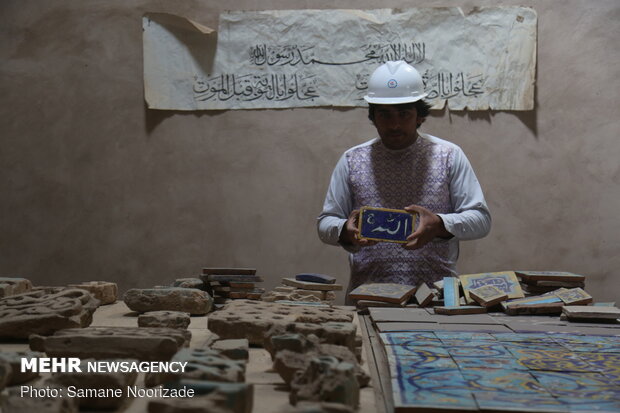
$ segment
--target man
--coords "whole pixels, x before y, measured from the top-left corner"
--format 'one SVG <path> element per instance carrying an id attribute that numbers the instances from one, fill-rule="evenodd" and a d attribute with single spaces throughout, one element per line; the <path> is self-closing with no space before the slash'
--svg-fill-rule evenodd
<path id="1" fill-rule="evenodd" d="M 385 63 L 376 69 L 369 80 L 366 100 L 369 104 L 369 118 L 377 129 L 379 137 L 347 150 L 339 160 L 332 175 L 322 212 L 318 218 L 319 237 L 323 242 L 344 247 L 350 254 L 351 277 L 347 292 L 364 283 L 383 282 L 417 285 L 422 281 L 429 284 L 446 276 L 455 276 L 459 240 L 477 239 L 486 236 L 490 230 L 491 218 L 480 185 L 466 156 L 457 145 L 427 134 L 418 133 L 418 129 L 428 114 L 430 106 L 422 100 L 426 95 L 421 77 L 416 69 L 402 61 Z M 405 244 L 371 241 L 359 238 L 358 224 L 359 210 L 363 206 L 403 209 L 420 214 L 417 225 Z"/>

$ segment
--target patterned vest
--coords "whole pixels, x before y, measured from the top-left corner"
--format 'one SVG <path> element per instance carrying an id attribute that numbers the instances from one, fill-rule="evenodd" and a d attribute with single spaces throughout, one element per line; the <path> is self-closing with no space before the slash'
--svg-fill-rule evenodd
<path id="1" fill-rule="evenodd" d="M 436 213 L 449 213 L 453 212 L 450 200 L 449 183 L 449 172 L 454 161 L 454 149 L 448 146 L 433 142 L 426 138 L 419 136 L 411 147 L 396 151 L 387 149 L 380 140 L 352 150 L 347 153 L 349 172 L 349 183 L 353 196 L 353 205 L 355 209 L 366 206 L 400 209 L 412 204 L 422 206 Z M 429 284 L 446 276 L 455 275 L 455 264 L 448 259 L 448 242 L 444 240 L 434 240 L 418 250 L 411 251 L 403 249 L 401 244 L 381 242 L 373 246 L 363 248 L 351 256 L 351 279 L 349 290 L 365 283 L 384 282 L 416 285 L 423 281 Z"/>

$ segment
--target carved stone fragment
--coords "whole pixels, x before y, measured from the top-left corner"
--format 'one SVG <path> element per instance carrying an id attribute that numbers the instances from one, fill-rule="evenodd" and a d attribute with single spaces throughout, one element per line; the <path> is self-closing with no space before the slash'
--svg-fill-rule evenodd
<path id="1" fill-rule="evenodd" d="M 219 353 L 228 358 L 234 360 L 243 360 L 247 362 L 249 359 L 249 341 L 246 339 L 232 339 L 228 340 L 221 340 L 217 341 L 211 345 L 211 349 L 218 351 Z"/>
<path id="2" fill-rule="evenodd" d="M 176 311 L 154 311 L 141 314 L 138 317 L 138 327 L 161 327 L 183 329 L 187 329 L 191 321 L 190 315 L 188 313 Z"/>
<path id="3" fill-rule="evenodd" d="M 291 384 L 292 391 L 290 397 L 291 404 L 295 404 L 299 401 L 303 400 L 322 401 L 340 403 L 347 405 L 355 409 L 359 404 L 359 386 L 354 374 L 354 366 L 349 363 L 339 361 L 336 357 L 324 356 L 311 358 L 308 368 L 302 373 L 297 372 Z"/>
<path id="4" fill-rule="evenodd" d="M 192 288 L 207 291 L 208 285 L 204 281 L 199 278 L 193 278 L 180 278 L 175 280 L 171 285 L 172 287 L 187 288 Z"/>
<path id="5" fill-rule="evenodd" d="M 168 361 L 179 349 L 188 343 L 186 331 L 177 329 L 165 328 L 121 327 L 93 327 L 82 329 L 69 329 L 58 331 L 52 336 L 46 337 L 36 335 L 30 336 L 30 346 L 31 350 L 46 352 L 49 357 L 72 357 L 102 359 L 131 358 L 143 361 Z"/>
<path id="6" fill-rule="evenodd" d="M 192 288 L 183 288 L 172 287 L 165 289 L 132 289 L 126 292 L 123 298 L 126 304 L 131 310 L 139 312 L 158 311 L 180 311 L 192 314 L 203 315 L 208 313 L 212 309 L 213 301 L 212 297 L 204 291 Z"/>
<path id="7" fill-rule="evenodd" d="M 27 338 L 32 334 L 40 334 L 47 335 L 61 329 L 87 327 L 92 321 L 92 314 L 100 303 L 88 291 L 80 289 L 62 289 L 56 292 L 49 293 L 44 289 L 40 289 L 0 299 L 0 338 Z"/>
<path id="8" fill-rule="evenodd" d="M 234 339 L 247 338 L 252 345 L 263 345 L 263 334 L 272 326 L 276 324 L 288 324 L 294 322 L 314 323 L 341 322 L 351 322 L 353 318 L 353 312 L 329 307 L 308 307 L 249 300 L 237 300 L 229 302 L 220 310 L 209 316 L 209 329 L 223 339 Z"/>
<path id="9" fill-rule="evenodd" d="M 188 379 L 213 381 L 216 382 L 243 382 L 245 379 L 246 362 L 233 360 L 221 355 L 218 351 L 209 349 L 183 349 L 173 356 L 172 361 L 187 362 L 184 373 L 147 373 L 145 379 L 145 385 L 149 387 L 177 380 L 181 378 Z"/>
<path id="10" fill-rule="evenodd" d="M 24 413 L 28 412 L 43 413 L 78 413 L 78 401 L 74 398 L 66 397 L 67 392 L 67 388 L 43 386 L 29 388 L 27 394 L 21 395 L 21 386 L 8 388 L 8 393 L 5 398 L 0 399 L 0 411 L 3 413 Z M 60 395 L 65 395 L 65 397 L 60 397 Z"/>
<path id="11" fill-rule="evenodd" d="M 3 361 L 9 363 L 11 367 L 11 374 L 8 381 L 8 386 L 18 385 L 39 377 L 39 373 L 37 372 L 28 371 L 22 372 L 21 369 L 21 358 L 31 359 L 46 356 L 42 353 L 29 351 L 4 351 L 0 353 L 0 362 Z M 2 381 L 0 377 L 0 382 Z"/>
<path id="12" fill-rule="evenodd" d="M 69 284 L 68 287 L 75 288 L 80 288 L 88 291 L 97 299 L 101 302 L 101 305 L 105 305 L 114 303 L 117 299 L 118 291 L 118 287 L 116 283 L 103 281 L 92 281 L 76 284 Z"/>
<path id="13" fill-rule="evenodd" d="M 202 401 L 206 399 L 214 402 L 217 407 L 227 412 L 240 413 L 251 413 L 253 405 L 254 393 L 253 385 L 246 383 L 235 383 L 215 382 L 186 379 L 182 379 L 177 382 L 167 384 L 166 387 L 171 388 L 190 388 L 194 390 L 195 396 L 191 399 L 187 399 L 187 403 L 191 400 Z M 185 400 L 183 405 L 190 406 L 194 406 L 200 408 L 200 403 L 193 404 L 191 403 L 185 404 Z M 193 412 L 201 412 L 202 410 L 183 410 L 182 413 Z M 177 404 L 178 399 L 169 405 Z M 211 413 L 211 410 L 204 410 L 207 413 Z M 176 410 L 170 410 L 170 412 L 179 412 Z M 149 413 L 151 411 L 149 405 Z M 216 413 L 215 409 L 212 413 Z"/>
<path id="14" fill-rule="evenodd" d="M 32 287 L 31 281 L 27 279 L 19 277 L 0 277 L 0 298 L 9 296 L 19 294 L 30 291 Z"/>
<path id="15" fill-rule="evenodd" d="M 361 354 L 361 337 L 356 335 L 356 326 L 351 323 L 332 322 L 323 324 L 301 323 L 275 324 L 263 334 L 263 345 L 266 350 L 269 351 L 273 358 L 275 352 L 272 344 L 273 342 L 272 337 L 286 334 L 295 333 L 301 334 L 306 336 L 313 335 L 319 338 L 320 343 L 333 344 L 347 347 L 355 354 Z"/>
<path id="16" fill-rule="evenodd" d="M 136 381 L 138 374 L 137 372 L 88 372 L 87 363 L 95 361 L 93 359 L 83 359 L 80 364 L 81 372 L 72 372 L 54 373 L 51 378 L 46 380 L 44 384 L 55 386 L 71 387 L 77 394 L 76 398 L 81 409 L 115 409 L 119 407 L 128 396 L 127 387 L 133 385 Z M 127 361 L 131 362 L 136 360 L 114 360 L 117 361 Z"/>

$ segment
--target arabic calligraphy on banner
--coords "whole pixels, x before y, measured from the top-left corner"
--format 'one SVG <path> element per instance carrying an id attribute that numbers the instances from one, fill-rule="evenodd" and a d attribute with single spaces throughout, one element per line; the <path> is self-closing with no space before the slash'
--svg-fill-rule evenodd
<path id="1" fill-rule="evenodd" d="M 189 30 L 190 25 L 172 24 L 168 14 L 165 20 L 158 14 L 144 16 L 145 97 L 150 108 L 184 110 L 274 108 L 324 106 L 363 106 L 369 76 L 378 65 L 390 60 L 403 60 L 416 67 L 423 77 L 429 101 L 436 109 L 447 103 L 451 109 L 487 110 L 527 110 L 533 108 L 536 46 L 536 13 L 529 7 L 495 7 L 475 9 L 467 13 L 459 8 L 425 8 L 401 10 L 289 10 L 248 12 L 242 11 L 221 13 L 218 35 Z"/>

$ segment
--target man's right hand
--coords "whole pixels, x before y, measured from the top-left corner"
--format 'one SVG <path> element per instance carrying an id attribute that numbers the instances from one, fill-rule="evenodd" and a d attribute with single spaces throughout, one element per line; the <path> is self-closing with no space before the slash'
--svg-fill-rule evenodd
<path id="1" fill-rule="evenodd" d="M 368 246 L 375 245 L 377 241 L 365 239 L 360 239 L 358 226 L 359 222 L 360 210 L 356 210 L 358 209 L 352 211 L 347 220 L 341 232 L 339 239 L 340 243 L 344 244 L 348 244 L 362 246 Z"/>

